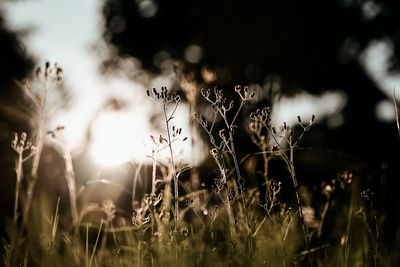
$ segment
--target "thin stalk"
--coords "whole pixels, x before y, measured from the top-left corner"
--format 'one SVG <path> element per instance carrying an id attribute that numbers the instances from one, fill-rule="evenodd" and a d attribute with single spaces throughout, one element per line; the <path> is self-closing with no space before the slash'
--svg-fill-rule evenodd
<path id="1" fill-rule="evenodd" d="M 22 153 L 19 153 L 19 156 L 17 161 L 16 162 L 16 186 L 15 193 L 14 212 L 14 218 L 13 216 L 14 223 L 17 223 L 18 217 L 18 212 L 19 194 L 22 180 L 23 172 L 22 165 L 23 161 L 23 157 Z"/>
<path id="2" fill-rule="evenodd" d="M 133 179 L 132 192 L 132 210 L 134 210 L 134 206 L 136 191 L 137 182 L 140 171 L 142 167 L 142 163 L 138 165 Z M 152 194 L 154 194 L 153 191 L 152 189 Z M 154 181 L 153 179 L 153 183 L 154 185 Z M 154 170 L 154 165 L 153 168 Z M 154 186 L 153 184 L 152 187 Z"/>
<path id="3" fill-rule="evenodd" d="M 221 194 L 220 190 L 219 189 L 218 194 L 226 209 L 228 214 L 228 219 L 230 228 L 230 232 L 232 241 L 235 241 L 236 237 L 236 232 L 235 221 L 231 205 L 229 198 L 229 193 L 228 189 L 226 173 L 225 169 L 225 165 L 222 156 L 221 159 L 222 163 L 220 162 L 218 158 L 215 158 L 216 163 L 220 171 L 222 176 L 222 180 L 225 188 L 226 194 L 226 198 L 225 200 Z"/>
<path id="4" fill-rule="evenodd" d="M 288 158 L 284 151 L 282 147 L 279 143 L 276 138 L 267 125 L 263 122 L 264 127 L 266 128 L 269 134 L 273 138 L 279 149 L 283 158 L 286 163 L 290 173 L 295 191 L 296 201 L 297 201 L 299 217 L 301 221 L 303 233 L 307 247 L 309 247 L 307 229 L 304 223 L 304 220 L 302 212 L 300 197 L 300 187 L 298 183 L 296 174 L 294 166 L 294 147 L 292 144 L 292 138 L 291 136 L 289 142 L 290 154 L 289 158 Z"/>
<path id="5" fill-rule="evenodd" d="M 153 160 L 152 167 L 152 195 L 155 195 L 156 191 L 156 169 L 157 155 L 155 152 L 152 157 L 152 162 Z"/>
<path id="6" fill-rule="evenodd" d="M 399 136 L 400 138 L 400 128 L 399 115 L 396 101 L 395 92 L 394 90 L 393 93 L 393 101 L 395 113 L 396 119 L 396 123 L 398 131 Z"/>
<path id="7" fill-rule="evenodd" d="M 175 217 L 175 223 L 174 230 L 176 233 L 177 229 L 177 225 L 179 216 L 179 209 L 178 211 L 179 205 L 178 184 L 178 179 L 176 175 L 173 152 L 172 148 L 170 131 L 169 126 L 169 120 L 173 117 L 168 118 L 167 115 L 167 110 L 165 102 L 163 105 L 163 111 L 166 123 L 166 126 L 168 138 L 168 145 L 170 153 L 171 159 L 171 165 L 173 173 L 174 185 L 174 191 L 175 211 L 174 215 L 175 213 L 174 219 Z M 173 113 L 172 114 L 175 112 L 177 105 L 176 105 Z"/>
<path id="8" fill-rule="evenodd" d="M 232 121 L 230 125 L 229 126 L 230 129 L 232 129 L 234 125 L 234 123 L 236 120 L 238 116 L 238 115 L 243 107 L 245 102 L 243 101 L 242 101 Z"/>
<path id="9" fill-rule="evenodd" d="M 193 191 L 198 190 L 200 186 L 200 182 L 199 173 L 197 166 L 195 149 L 196 145 L 195 146 L 196 139 L 195 141 L 195 136 L 197 132 L 197 128 L 196 125 L 197 125 L 194 121 L 189 119 L 191 121 L 190 126 L 191 146 L 191 152 L 192 150 L 191 157 L 191 162 L 192 166 L 190 178 L 191 180 L 191 188 Z M 196 101 L 190 101 L 190 105 L 189 106 L 190 110 L 189 117 L 190 115 L 195 113 L 196 109 Z"/>
<path id="10" fill-rule="evenodd" d="M 65 166 L 65 176 L 68 186 L 69 193 L 70 199 L 71 213 L 75 230 L 77 230 L 78 218 L 79 217 L 76 202 L 76 187 L 75 174 L 73 168 L 72 160 L 69 147 L 65 144 L 63 144 L 64 153 L 63 158 L 64 156 Z"/>
<path id="11" fill-rule="evenodd" d="M 297 199 L 299 218 L 300 218 L 303 232 L 307 248 L 309 247 L 308 235 L 308 231 L 306 226 L 304 222 L 303 213 L 301 205 L 300 192 L 300 187 L 298 183 L 296 174 L 294 166 L 294 148 L 292 145 L 292 138 L 291 136 L 289 141 L 290 145 L 290 159 L 289 163 L 290 171 L 295 189 L 296 201 Z"/>
<path id="12" fill-rule="evenodd" d="M 100 236 L 103 224 L 103 220 L 101 220 L 101 221 L 98 232 L 95 243 L 93 247 L 91 255 L 88 266 L 91 267 L 93 260 L 95 252 L 97 248 L 98 243 Z"/>
<path id="13" fill-rule="evenodd" d="M 228 123 L 225 112 L 222 112 L 220 108 L 218 110 L 226 125 L 229 131 L 229 141 L 230 145 L 227 146 L 232 157 L 233 158 L 236 172 L 241 196 L 243 207 L 245 211 L 245 217 L 248 230 L 248 234 L 250 234 L 249 219 L 248 221 L 246 205 L 244 197 L 243 184 L 242 184 L 244 180 L 243 179 L 241 175 L 240 170 L 235 151 L 233 136 L 234 123 L 240 111 L 244 105 L 244 101 L 242 101 L 230 125 L 229 123 Z"/>
<path id="14" fill-rule="evenodd" d="M 247 210 L 245 200 L 243 186 L 244 179 L 242 177 L 240 171 L 239 166 L 236 155 L 235 148 L 234 144 L 233 137 L 230 132 L 230 144 L 231 152 L 235 167 L 236 173 L 238 177 L 238 183 L 240 191 L 243 208 L 245 210 L 245 214 L 246 224 L 249 236 L 251 234 L 250 230 L 250 226 L 248 218 Z"/>
<path id="15" fill-rule="evenodd" d="M 232 209 L 231 204 L 229 198 L 229 193 L 227 189 L 227 185 L 225 182 L 226 197 L 225 201 L 220 193 L 219 194 L 221 200 L 225 205 L 228 215 L 228 219 L 230 227 L 230 232 L 232 241 L 235 241 L 236 237 L 235 219 L 234 218 Z M 220 170 L 223 176 L 223 180 L 226 181 L 226 174 L 225 172 L 221 167 Z"/>
<path id="16" fill-rule="evenodd" d="M 330 203 L 330 199 L 328 195 L 328 197 L 321 215 L 321 220 L 317 230 L 317 236 L 320 237 L 322 233 L 322 229 L 325 219 L 326 214 L 328 210 Z"/>
<path id="17" fill-rule="evenodd" d="M 45 83 L 44 91 L 42 96 L 41 103 L 39 110 L 40 110 L 38 128 L 38 132 L 36 144 L 37 143 L 36 152 L 33 158 L 33 164 L 31 173 L 32 179 L 28 184 L 27 195 L 23 217 L 22 226 L 25 227 L 27 222 L 33 198 L 34 190 L 38 177 L 38 169 L 41 155 L 44 142 L 45 132 L 45 119 L 46 109 L 47 87 L 47 83 Z"/>

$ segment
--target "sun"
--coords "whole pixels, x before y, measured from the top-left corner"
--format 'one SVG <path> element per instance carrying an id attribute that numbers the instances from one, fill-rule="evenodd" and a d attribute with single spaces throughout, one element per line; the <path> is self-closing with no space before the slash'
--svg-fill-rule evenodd
<path id="1" fill-rule="evenodd" d="M 143 142 L 148 137 L 147 130 L 150 124 L 145 120 L 145 116 L 141 116 L 136 112 L 123 111 L 113 112 L 109 112 L 105 112 L 100 115 L 92 127 L 92 132 L 93 136 L 90 147 L 90 154 L 97 163 L 103 166 L 113 166 L 118 165 L 133 159 L 138 160 L 145 160 L 148 152 Z"/>

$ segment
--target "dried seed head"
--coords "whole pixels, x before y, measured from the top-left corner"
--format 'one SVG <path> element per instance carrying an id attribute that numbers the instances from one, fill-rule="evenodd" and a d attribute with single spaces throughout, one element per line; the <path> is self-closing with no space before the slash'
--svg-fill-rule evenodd
<path id="1" fill-rule="evenodd" d="M 13 135 L 14 136 L 12 141 L 11 143 L 11 147 L 14 149 L 16 149 L 18 141 L 18 134 L 14 132 Z"/>
<path id="2" fill-rule="evenodd" d="M 148 90 L 146 90 L 146 93 L 149 98 L 150 96 L 150 91 Z"/>
<path id="3" fill-rule="evenodd" d="M 201 95 L 206 98 L 207 96 L 206 97 L 206 92 L 204 88 L 201 88 Z"/>
<path id="4" fill-rule="evenodd" d="M 283 123 L 283 127 L 286 131 L 287 127 L 286 122 Z"/>
<path id="5" fill-rule="evenodd" d="M 41 69 L 42 68 L 38 67 L 35 72 L 37 78 L 39 78 L 41 74 Z"/>
<path id="6" fill-rule="evenodd" d="M 297 119 L 300 124 L 301 122 L 301 117 L 299 116 L 297 116 Z"/>
<path id="7" fill-rule="evenodd" d="M 247 94 L 248 94 L 248 90 L 249 92 L 248 86 L 245 86 L 244 89 L 244 93 Z"/>
<path id="8" fill-rule="evenodd" d="M 24 131 L 23 133 L 22 131 L 20 140 L 24 142 L 25 142 L 27 138 L 27 135 Z"/>
<path id="9" fill-rule="evenodd" d="M 315 119 L 315 115 L 313 113 L 311 120 L 313 123 Z"/>
<path id="10" fill-rule="evenodd" d="M 236 86 L 235 87 L 235 92 L 239 93 L 241 91 L 241 87 L 242 86 L 238 85 Z"/>
<path id="11" fill-rule="evenodd" d="M 233 108 L 234 104 L 234 102 L 235 101 L 231 100 L 229 105 L 229 109 Z"/>
<path id="12" fill-rule="evenodd" d="M 272 130 L 274 134 L 277 134 L 275 127 L 272 127 Z"/>

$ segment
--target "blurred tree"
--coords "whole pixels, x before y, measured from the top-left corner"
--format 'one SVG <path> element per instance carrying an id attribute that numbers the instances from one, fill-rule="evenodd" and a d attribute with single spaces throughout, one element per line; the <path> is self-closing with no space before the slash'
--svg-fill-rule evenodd
<path id="1" fill-rule="evenodd" d="M 115 48 L 121 58 L 132 56 L 140 60 L 144 68 L 156 72 L 161 72 L 159 59 L 171 58 L 179 60 L 196 73 L 195 78 L 200 85 L 208 82 L 199 74 L 204 66 L 217 72 L 218 79 L 212 83 L 229 89 L 235 84 L 265 83 L 267 76 L 278 74 L 281 78 L 282 93 L 294 93 L 300 88 L 315 94 L 328 90 L 337 89 L 345 91 L 348 97 L 342 127 L 333 130 L 322 124 L 317 126 L 304 142 L 304 146 L 316 146 L 333 149 L 340 154 L 322 162 L 319 157 L 305 159 L 309 164 L 303 174 L 309 178 L 315 171 L 328 175 L 330 170 L 338 170 L 337 162 L 349 159 L 344 153 L 351 155 L 350 165 L 366 166 L 375 179 L 383 172 L 380 166 L 389 166 L 384 168 L 389 186 L 383 190 L 389 190 L 387 203 L 396 203 L 395 189 L 398 184 L 398 157 L 392 155 L 400 149 L 395 125 L 379 122 L 375 115 L 375 106 L 378 101 L 386 98 L 365 71 L 359 59 L 372 40 L 389 40 L 394 45 L 394 55 L 391 60 L 391 71 L 399 71 L 400 47 L 400 1 L 379 0 L 297 1 L 268 1 L 262 0 L 234 1 L 224 0 L 218 1 L 204 0 L 200 1 L 122 0 L 106 0 L 103 9 L 105 21 L 104 39 Z M 103 73 L 117 69 L 119 58 L 112 55 L 102 66 Z M 400 210 L 397 204 L 394 213 L 397 218 Z"/>
<path id="2" fill-rule="evenodd" d="M 20 107 L 25 104 L 22 96 L 22 92 L 17 86 L 13 79 L 21 80 L 26 77 L 28 72 L 32 69 L 33 61 L 24 48 L 19 39 L 21 33 L 13 32 L 7 29 L 3 16 L 1 8 L 0 11 L 0 102 L 0 151 L 2 152 L 0 156 L 0 176 L 4 178 L 0 180 L 0 213 L 11 216 L 12 212 L 13 194 L 15 186 L 14 160 L 16 155 L 10 146 L 13 132 L 26 131 L 29 129 L 28 121 L 29 117 L 28 113 L 21 112 Z M 0 229 L 3 231 L 4 220 L 0 220 Z"/>

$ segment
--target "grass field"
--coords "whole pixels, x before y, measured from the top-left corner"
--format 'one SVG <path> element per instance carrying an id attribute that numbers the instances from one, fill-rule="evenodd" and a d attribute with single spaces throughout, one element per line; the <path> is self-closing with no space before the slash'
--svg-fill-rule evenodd
<path id="1" fill-rule="evenodd" d="M 151 181 L 151 191 L 145 193 L 139 204 L 132 199 L 130 207 L 119 207 L 111 200 L 81 204 L 77 199 L 86 192 L 79 192 L 70 150 L 62 135 L 63 127 L 47 130 L 45 120 L 47 95 L 58 86 L 62 79 L 62 69 L 47 62 L 43 69 L 37 68 L 36 76 L 42 87 L 39 95 L 34 93 L 29 82 L 19 84 L 38 110 L 37 124 L 31 133 L 16 133 L 11 140 L 11 149 L 16 151 L 15 178 L 15 200 L 12 204 L 14 212 L 8 219 L 6 234 L 3 239 L 3 266 L 237 266 L 396 266 L 399 262 L 400 231 L 394 245 L 386 244 L 381 237 L 385 216 L 376 207 L 375 193 L 370 188 L 361 188 L 362 173 L 351 170 L 337 173 L 336 177 L 308 188 L 303 187 L 296 171 L 296 154 L 305 135 L 311 135 L 316 114 L 309 118 L 297 117 L 298 125 L 288 125 L 283 122 L 270 122 L 271 107 L 264 107 L 243 115 L 244 106 L 251 104 L 254 94 L 249 87 L 234 87 L 236 96 L 232 101 L 226 98 L 222 90 L 202 90 L 199 98 L 208 105 L 207 114 L 194 114 L 194 119 L 208 142 L 212 165 L 208 165 L 210 177 L 201 177 L 200 166 L 177 162 L 173 146 L 178 142 L 184 142 L 190 149 L 191 143 L 179 127 L 174 126 L 174 115 L 178 112 L 182 97 L 164 87 L 143 92 L 164 119 L 164 130 L 157 136 L 150 136 L 155 148 L 152 150 L 149 177 L 143 177 L 142 164 L 136 164 L 133 185 L 138 179 Z M 39 168 L 45 148 L 45 137 L 53 139 L 64 162 L 62 176 L 67 186 L 65 195 L 52 198 L 41 189 Z M 247 151 L 236 137 L 238 132 L 249 132 L 249 138 L 258 151 L 239 158 L 237 151 Z M 237 122 L 242 116 L 249 119 L 248 129 L 239 128 Z M 278 161 L 285 179 L 271 174 Z M 261 181 L 257 187 L 249 182 L 251 175 Z M 159 153 L 164 150 L 168 152 L 166 159 Z M 209 186 L 199 186 L 204 180 Z"/>

